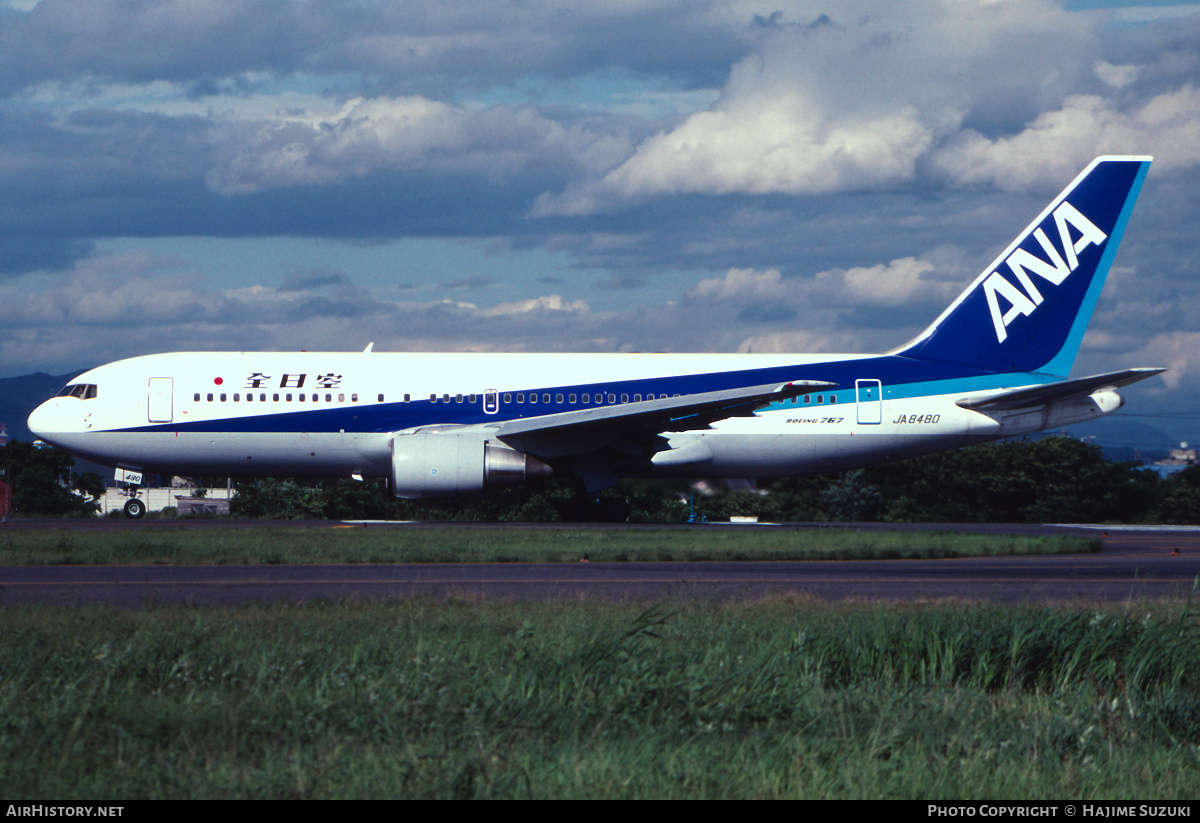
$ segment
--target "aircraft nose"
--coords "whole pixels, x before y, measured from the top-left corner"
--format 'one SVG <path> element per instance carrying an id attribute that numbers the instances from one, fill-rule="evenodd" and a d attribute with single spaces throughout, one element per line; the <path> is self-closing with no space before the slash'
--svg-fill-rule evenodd
<path id="1" fill-rule="evenodd" d="M 40 439 L 49 441 L 57 434 L 71 430 L 60 399 L 52 398 L 39 406 L 30 414 L 27 423 L 29 430 Z"/>

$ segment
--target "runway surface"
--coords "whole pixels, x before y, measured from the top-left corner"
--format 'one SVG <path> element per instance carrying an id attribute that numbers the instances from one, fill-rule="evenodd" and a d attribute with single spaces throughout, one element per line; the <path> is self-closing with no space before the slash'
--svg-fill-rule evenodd
<path id="1" fill-rule="evenodd" d="M 953 598 L 1011 603 L 1089 600 L 1116 601 L 1147 597 L 1186 596 L 1200 579 L 1200 530 L 1088 528 L 1059 526 L 904 525 L 904 529 L 1037 533 L 1071 532 L 1104 535 L 1103 551 L 1090 555 L 1005 557 L 886 561 L 411 564 L 210 566 L 0 566 L 0 606 L 34 603 L 99 604 L 129 607 L 158 604 L 226 605 L 277 601 L 296 602 L 408 598 L 546 600 L 600 599 L 639 601 L 675 600 L 747 600 L 788 593 L 832 600 L 852 599 L 909 601 Z M 896 525 L 847 524 L 846 528 L 895 529 Z M 94 526 L 94 521 L 79 521 L 78 531 L 118 526 Z M 222 525 L 263 526 L 255 521 L 217 521 Z M 430 523 L 388 526 L 388 528 L 431 528 Z M 737 528 L 807 528 L 807 524 Z M 28 521 L 17 528 L 43 528 L 49 525 Z"/>

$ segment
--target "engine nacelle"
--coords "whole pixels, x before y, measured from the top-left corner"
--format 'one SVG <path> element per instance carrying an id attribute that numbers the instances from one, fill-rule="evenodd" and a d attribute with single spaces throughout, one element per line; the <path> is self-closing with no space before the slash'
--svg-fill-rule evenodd
<path id="1" fill-rule="evenodd" d="M 1018 409 L 1003 414 L 999 433 L 1005 436 L 1029 433 L 1093 420 L 1111 413 L 1121 408 L 1124 402 L 1122 395 L 1111 389 L 1103 389 L 1084 397 L 1074 397 L 1027 410 Z"/>
<path id="2" fill-rule="evenodd" d="M 482 436 L 478 431 L 470 432 L 450 430 L 419 430 L 412 433 L 400 433 L 392 436 L 392 490 L 395 497 L 410 499 L 444 498 L 480 492 L 486 487 L 518 484 L 526 481 L 547 478 L 552 475 L 552 468 L 542 461 Z"/>

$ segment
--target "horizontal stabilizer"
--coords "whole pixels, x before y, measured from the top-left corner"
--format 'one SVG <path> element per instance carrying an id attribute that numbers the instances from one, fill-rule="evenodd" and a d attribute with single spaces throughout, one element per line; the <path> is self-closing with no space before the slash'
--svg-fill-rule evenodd
<path id="1" fill-rule="evenodd" d="M 979 411 L 1001 411 L 1038 406 L 1075 397 L 1088 396 L 1101 389 L 1114 389 L 1140 381 L 1164 372 L 1164 368 L 1139 368 L 1069 380 L 1032 387 L 1005 391 L 983 397 L 965 398 L 957 401 L 957 405 L 963 408 Z"/>
<path id="2" fill-rule="evenodd" d="M 819 381 L 797 381 L 781 385 L 763 385 L 692 394 L 676 397 L 627 403 L 509 421 L 499 425 L 496 437 L 508 445 L 523 452 L 547 459 L 582 455 L 631 436 L 706 429 L 714 422 L 733 417 L 747 417 L 763 407 L 809 393 L 836 388 L 837 384 Z"/>

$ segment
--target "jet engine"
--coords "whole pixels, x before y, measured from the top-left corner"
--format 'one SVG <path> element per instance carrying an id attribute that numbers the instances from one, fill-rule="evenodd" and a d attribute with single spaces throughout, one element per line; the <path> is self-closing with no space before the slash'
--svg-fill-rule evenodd
<path id="1" fill-rule="evenodd" d="M 513 485 L 532 480 L 548 478 L 552 475 L 552 468 L 540 460 L 489 439 L 478 431 L 421 429 L 413 432 L 401 432 L 392 436 L 392 490 L 395 497 L 409 499 L 443 498 L 479 492 L 488 487 Z"/>
<path id="2" fill-rule="evenodd" d="M 1010 436 L 1034 432 L 1093 420 L 1116 411 L 1122 407 L 1124 402 L 1123 396 L 1114 390 L 1108 389 L 1094 392 L 1088 396 L 1069 398 L 1049 403 L 1037 408 L 1006 411 L 1000 419 L 999 435 Z"/>

